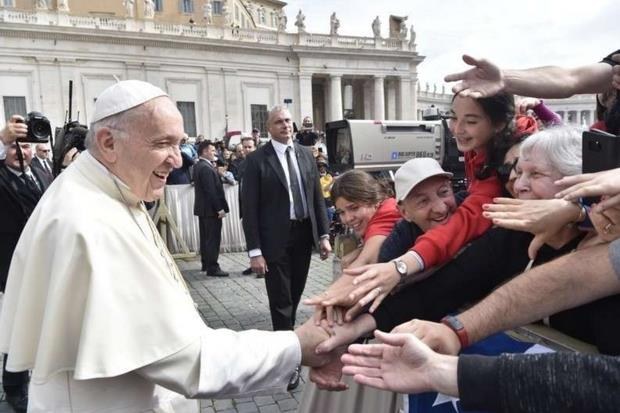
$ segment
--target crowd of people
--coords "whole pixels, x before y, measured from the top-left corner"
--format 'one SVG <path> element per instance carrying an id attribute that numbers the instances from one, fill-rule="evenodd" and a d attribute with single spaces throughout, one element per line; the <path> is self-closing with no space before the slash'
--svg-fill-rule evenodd
<path id="1" fill-rule="evenodd" d="M 19 411 L 161 411 L 198 412 L 198 397 L 236 397 L 297 387 L 301 365 L 307 365 L 316 388 L 307 387 L 299 411 L 395 411 L 400 407 L 396 393 L 440 392 L 459 398 L 466 409 L 513 412 L 581 411 L 616 412 L 620 374 L 620 338 L 614 329 L 620 306 L 620 168 L 584 174 L 583 129 L 563 123 L 540 99 L 596 92 L 599 118 L 591 129 L 619 135 L 620 49 L 598 62 L 572 69 L 552 67 L 507 71 L 484 59 L 463 56 L 470 69 L 445 78 L 456 82 L 448 125 L 465 160 L 467 191 L 453 192 L 450 173 L 430 157 L 409 160 L 395 172 L 393 186 L 358 169 L 331 176 L 327 148 L 307 116 L 296 136 L 290 110 L 278 105 L 269 112 L 265 128 L 272 140 L 261 144 L 258 129 L 231 148 L 209 140 L 188 141 L 179 110 L 164 91 L 146 82 L 126 80 L 109 87 L 98 96 L 83 151 L 55 178 L 46 154 L 50 147 L 24 142 L 28 127 L 15 115 L 0 132 L 0 204 L 4 212 L 0 273 L 0 352 L 5 353 L 2 378 L 7 400 Z M 166 184 L 194 184 L 194 214 L 199 218 L 201 267 L 207 276 L 229 276 L 218 264 L 222 220 L 229 211 L 223 185 L 238 185 L 240 211 L 250 264 L 246 272 L 264 276 L 274 332 L 213 330 L 202 321 L 182 276 L 144 206 L 162 196 Z M 492 334 L 543 319 L 554 328 L 596 347 L 600 354 L 564 353 L 491 357 L 458 353 Z M 325 292 L 304 302 L 316 308 L 313 318 L 298 326 L 296 315 L 306 281 L 313 249 L 325 260 L 331 255 L 330 222 L 338 218 L 356 241 L 342 251 L 337 277 Z M 352 344 L 375 335 L 370 344 Z"/>

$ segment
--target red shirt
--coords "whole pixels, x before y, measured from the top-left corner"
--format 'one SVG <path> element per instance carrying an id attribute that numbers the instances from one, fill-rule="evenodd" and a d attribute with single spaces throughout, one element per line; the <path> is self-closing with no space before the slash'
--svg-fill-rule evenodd
<path id="1" fill-rule="evenodd" d="M 502 195 L 502 185 L 496 173 L 494 173 L 488 178 L 480 180 L 475 177 L 475 171 L 480 169 L 485 161 L 485 154 L 474 155 L 472 151 L 465 153 L 465 172 L 469 183 L 468 194 L 464 201 L 456 210 L 447 223 L 433 228 L 417 238 L 416 243 L 411 249 L 423 259 L 426 269 L 446 262 L 455 256 L 457 252 L 471 240 L 478 237 L 491 227 L 492 222 L 482 216 L 482 204 L 491 203 L 494 198 Z"/>
<path id="2" fill-rule="evenodd" d="M 363 241 L 367 241 L 371 237 L 377 235 L 381 235 L 385 236 L 389 235 L 396 223 L 402 218 L 397 208 L 397 203 L 395 198 L 386 198 L 381 204 L 370 220 L 363 237 Z"/>

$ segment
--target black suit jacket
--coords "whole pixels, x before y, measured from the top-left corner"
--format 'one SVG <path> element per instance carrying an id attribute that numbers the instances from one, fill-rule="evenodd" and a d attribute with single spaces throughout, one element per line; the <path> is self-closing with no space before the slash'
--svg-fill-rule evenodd
<path id="1" fill-rule="evenodd" d="M 241 192 L 243 225 L 248 251 L 253 249 L 260 248 L 265 259 L 269 261 L 278 259 L 284 251 L 290 228 L 290 202 L 286 177 L 271 141 L 249 155 L 245 160 Z M 310 149 L 295 143 L 295 150 L 303 183 L 315 243 L 318 248 L 319 236 L 328 233 L 328 225 L 326 211 L 320 186 L 318 170 Z"/>
<path id="2" fill-rule="evenodd" d="M 222 183 L 220 177 L 214 167 L 208 164 L 208 161 L 201 159 L 194 165 L 193 173 L 195 198 L 194 205 L 194 215 L 201 217 L 213 217 L 218 215 L 218 211 L 224 210 L 225 212 L 229 212 L 229 207 L 226 200 Z"/>
<path id="3" fill-rule="evenodd" d="M 35 193 L 27 187 L 25 183 L 18 177 L 7 169 L 3 161 L 0 161 L 0 217 L 2 217 L 2 225 L 0 225 L 0 291 L 4 291 L 4 289 L 12 256 L 18 240 L 27 221 L 39 200 L 41 196 L 40 192 Z M 48 186 L 43 179 L 40 173 L 31 169 L 36 178 L 44 191 Z"/>
<path id="4" fill-rule="evenodd" d="M 47 172 L 39 159 L 35 155 L 31 161 L 30 167 L 33 171 L 33 173 L 37 172 L 37 179 L 44 181 L 44 186 L 47 187 L 49 186 L 54 178 L 52 174 Z M 50 171 L 54 170 L 53 169 L 53 165 L 47 158 L 44 162 L 48 165 Z"/>

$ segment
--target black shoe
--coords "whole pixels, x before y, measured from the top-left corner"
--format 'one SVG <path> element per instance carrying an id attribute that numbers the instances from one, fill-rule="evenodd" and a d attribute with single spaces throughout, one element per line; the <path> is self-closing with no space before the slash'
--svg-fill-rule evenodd
<path id="1" fill-rule="evenodd" d="M 215 270 L 217 271 L 207 271 L 206 274 L 207 276 L 214 277 L 228 277 L 229 275 L 229 273 L 224 271 L 220 269 Z"/>
<path id="2" fill-rule="evenodd" d="M 301 366 L 297 366 L 292 375 L 287 386 L 287 391 L 291 391 L 295 389 L 299 386 L 301 374 Z"/>
<path id="3" fill-rule="evenodd" d="M 28 397 L 27 392 L 21 392 L 16 395 L 6 395 L 6 400 L 10 406 L 14 409 L 15 412 L 20 413 L 26 413 L 28 404 Z"/>
<path id="4" fill-rule="evenodd" d="M 253 274 L 253 271 L 251 267 L 248 268 L 242 271 L 242 274 L 245 275 L 249 275 Z"/>
<path id="5" fill-rule="evenodd" d="M 256 274 L 256 278 L 258 279 L 262 279 L 265 278 L 265 274 Z"/>

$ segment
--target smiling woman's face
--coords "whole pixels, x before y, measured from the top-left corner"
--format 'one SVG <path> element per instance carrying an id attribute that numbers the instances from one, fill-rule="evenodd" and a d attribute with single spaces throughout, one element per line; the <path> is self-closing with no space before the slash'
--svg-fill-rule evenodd
<path id="1" fill-rule="evenodd" d="M 494 128 L 491 119 L 484 111 L 481 105 L 473 98 L 457 95 L 454 100 L 452 106 L 453 117 L 450 122 L 450 127 L 456 141 L 459 151 L 463 152 L 483 150 L 485 146 L 494 134 Z"/>
<path id="2" fill-rule="evenodd" d="M 345 225 L 353 230 L 358 236 L 363 237 L 366 231 L 369 222 L 376 212 L 378 206 L 365 203 L 348 201 L 345 197 L 340 197 L 335 200 L 336 211 L 339 215 L 341 222 Z"/>

